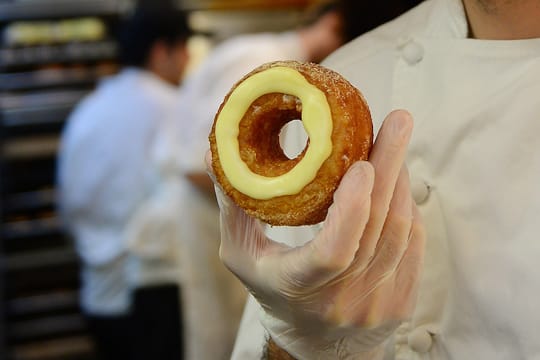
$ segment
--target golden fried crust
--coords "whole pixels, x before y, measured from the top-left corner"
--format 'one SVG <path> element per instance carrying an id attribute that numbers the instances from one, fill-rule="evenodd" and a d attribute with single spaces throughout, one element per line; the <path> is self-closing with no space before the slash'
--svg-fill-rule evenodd
<path id="1" fill-rule="evenodd" d="M 248 74 L 234 86 L 224 100 L 215 118 L 213 127 L 209 137 L 213 170 L 217 180 L 225 193 L 249 214 L 271 225 L 283 225 L 294 226 L 315 224 L 324 220 L 328 209 L 333 200 L 333 194 L 346 171 L 356 160 L 367 160 L 373 141 L 372 121 L 368 106 L 361 93 L 338 73 L 317 64 L 292 61 L 280 61 L 262 65 Z M 315 179 L 307 184 L 299 194 L 281 196 L 266 200 L 254 199 L 236 190 L 229 182 L 221 166 L 215 139 L 215 122 L 223 106 L 236 86 L 249 76 L 275 66 L 286 66 L 297 70 L 310 82 L 325 93 L 330 107 L 333 121 L 332 140 L 332 153 L 319 170 Z M 301 117 L 301 103 L 296 97 L 277 93 L 270 93 L 262 96 L 253 102 L 241 121 L 238 139 L 241 158 L 253 172 L 265 176 L 272 177 L 286 173 L 300 161 L 305 151 L 294 159 L 289 159 L 283 152 L 279 144 L 279 133 L 285 124 Z"/>

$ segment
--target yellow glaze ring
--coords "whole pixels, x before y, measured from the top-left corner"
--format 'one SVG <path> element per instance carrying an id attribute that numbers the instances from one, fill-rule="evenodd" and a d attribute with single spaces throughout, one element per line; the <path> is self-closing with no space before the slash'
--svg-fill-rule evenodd
<path id="1" fill-rule="evenodd" d="M 329 105 L 324 93 L 306 80 L 304 76 L 294 69 L 282 66 L 277 66 L 262 71 L 244 80 L 231 92 L 227 102 L 222 108 L 217 118 L 215 130 L 217 148 L 224 173 L 234 188 L 243 193 L 255 199 L 269 199 L 279 196 L 297 194 L 310 182 L 315 178 L 320 167 L 332 152 L 332 118 Z M 309 145 L 303 158 L 287 173 L 274 177 L 268 177 L 253 173 L 240 156 L 238 138 L 240 122 L 250 105 L 259 97 L 271 93 L 281 93 L 295 96 L 300 99 L 302 106 L 301 119 L 305 130 L 309 138 Z"/>
<path id="2" fill-rule="evenodd" d="M 225 97 L 215 117 L 209 140 L 212 157 L 212 169 L 217 183 L 225 194 L 248 214 L 274 226 L 286 225 L 291 226 L 315 224 L 323 221 L 333 200 L 333 194 L 350 165 L 359 160 L 367 160 L 373 139 L 371 118 L 368 106 L 360 92 L 337 72 L 317 64 L 293 61 L 278 61 L 261 65 L 242 78 Z M 301 153 L 292 158 L 286 155 L 280 143 L 280 135 L 285 124 L 301 119 L 309 140 Z"/>

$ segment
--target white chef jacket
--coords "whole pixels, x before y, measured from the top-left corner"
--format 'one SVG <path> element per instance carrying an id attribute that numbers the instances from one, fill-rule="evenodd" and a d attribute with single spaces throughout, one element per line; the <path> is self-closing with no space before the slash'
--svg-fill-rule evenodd
<path id="1" fill-rule="evenodd" d="M 399 18 L 357 39 L 336 52 L 326 61 L 326 65 L 340 72 L 362 91 L 370 105 L 376 131 L 389 111 L 398 108 L 408 109 L 416 120 L 407 158 L 413 196 L 425 220 L 427 231 L 425 266 L 417 306 L 413 317 L 399 328 L 389 342 L 387 359 L 540 359 L 540 311 L 537 303 L 540 296 L 539 236 L 540 196 L 538 181 L 540 174 L 540 156 L 538 134 L 540 130 L 540 39 L 512 41 L 486 41 L 467 38 L 467 24 L 461 0 L 428 0 Z M 264 332 L 256 321 L 258 308 L 252 305 L 245 310 L 251 321 L 244 321 L 232 359 L 255 359 L 260 353 Z M 284 230 L 289 234 L 280 238 L 293 245 L 299 241 L 292 230 Z"/>
<path id="2" fill-rule="evenodd" d="M 176 270 L 174 244 L 176 226 L 169 211 L 162 207 L 174 208 L 178 187 L 166 185 L 156 157 L 156 140 L 177 99 L 177 88 L 169 85 L 151 73 L 140 69 L 128 68 L 101 83 L 98 88 L 80 103 L 71 115 L 63 132 L 59 154 L 58 181 L 60 210 L 67 227 L 76 241 L 76 248 L 83 262 L 82 275 L 81 304 L 86 313 L 98 315 L 119 315 L 128 311 L 130 306 L 130 289 L 141 284 L 178 280 Z M 153 231 L 167 221 L 174 223 L 168 227 Z M 151 259 L 153 265 L 148 269 L 144 268 L 145 260 Z M 169 203 L 160 201 L 168 195 Z"/>
<path id="3" fill-rule="evenodd" d="M 214 200 L 194 187 L 190 187 L 191 191 L 186 192 L 183 197 L 184 206 L 180 216 L 185 237 L 186 250 L 182 255 L 184 284 L 183 289 L 185 305 L 188 310 L 185 315 L 186 360 L 229 360 L 246 297 L 246 292 L 243 286 L 221 262 L 219 258 L 219 210 Z M 176 139 L 169 140 L 179 148 L 171 155 L 177 159 L 170 159 L 182 172 L 189 173 L 206 172 L 204 159 L 208 147 L 208 137 L 216 113 L 222 101 L 235 82 L 257 66 L 269 61 L 291 59 L 306 60 L 306 55 L 296 32 L 283 33 L 269 33 L 247 34 L 236 36 L 217 45 L 203 62 L 183 83 L 175 111 Z"/>

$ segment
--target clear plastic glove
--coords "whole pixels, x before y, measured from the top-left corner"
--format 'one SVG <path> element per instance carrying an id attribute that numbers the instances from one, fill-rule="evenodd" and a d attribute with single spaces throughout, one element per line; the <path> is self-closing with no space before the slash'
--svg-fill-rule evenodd
<path id="1" fill-rule="evenodd" d="M 239 208 L 216 187 L 221 213 L 221 241 L 220 256 L 227 267 L 236 274 L 265 310 L 263 323 L 275 343 L 297 359 L 352 359 L 377 357 L 382 344 L 402 321 L 410 316 L 414 308 L 423 260 L 425 235 L 423 225 L 410 193 L 408 174 L 403 162 L 412 129 L 412 119 L 406 111 L 395 111 L 386 118 L 372 150 L 369 162 L 358 162 L 350 168 L 334 195 L 334 201 L 319 233 L 304 246 L 293 248 L 271 240 L 265 235 L 263 225 Z"/>

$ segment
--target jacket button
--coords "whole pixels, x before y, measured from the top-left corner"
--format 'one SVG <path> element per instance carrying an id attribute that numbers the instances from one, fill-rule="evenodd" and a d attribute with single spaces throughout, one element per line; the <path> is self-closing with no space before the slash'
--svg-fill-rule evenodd
<path id="1" fill-rule="evenodd" d="M 427 353 L 430 349 L 432 345 L 432 336 L 430 332 L 425 328 L 421 327 L 414 330 L 409 334 L 408 339 L 408 344 L 411 349 L 412 350 L 418 353 Z"/>
<path id="2" fill-rule="evenodd" d="M 409 349 L 409 351 L 405 351 L 406 350 L 396 353 L 395 358 L 395 360 L 410 360 L 411 358 L 411 354 Z"/>
<path id="3" fill-rule="evenodd" d="M 425 203 L 429 197 L 431 191 L 431 187 L 426 182 L 421 179 L 412 177 L 410 182 L 412 196 L 414 201 L 418 205 Z"/>
<path id="4" fill-rule="evenodd" d="M 419 62 L 423 59 L 424 54 L 424 50 L 422 46 L 418 43 L 413 40 L 411 40 L 405 44 L 401 48 L 402 56 L 409 65 L 413 65 Z"/>

